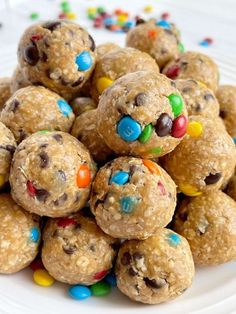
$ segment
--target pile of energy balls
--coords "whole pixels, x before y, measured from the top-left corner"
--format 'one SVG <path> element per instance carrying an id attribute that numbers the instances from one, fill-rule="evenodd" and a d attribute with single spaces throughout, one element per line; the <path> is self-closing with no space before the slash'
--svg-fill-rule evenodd
<path id="1" fill-rule="evenodd" d="M 191 51 L 183 52 L 179 33 L 174 24 L 157 25 L 156 21 L 137 21 L 137 25 L 127 33 L 125 49 L 110 42 L 96 47 L 93 38 L 77 24 L 64 20 L 56 20 L 32 25 L 23 34 L 18 46 L 18 65 L 11 79 L 2 78 L 0 88 L 1 113 L 0 118 L 0 183 L 3 192 L 0 196 L 0 274 L 14 273 L 28 266 L 37 256 L 42 258 L 43 266 L 52 278 L 71 285 L 90 286 L 98 282 L 111 272 L 115 273 L 118 289 L 132 300 L 144 303 L 155 304 L 170 300 L 179 296 L 191 286 L 195 271 L 194 264 L 208 266 L 224 263 L 236 259 L 236 150 L 234 140 L 236 136 L 236 86 L 219 86 L 219 74 L 217 66 L 211 58 L 201 53 Z"/>

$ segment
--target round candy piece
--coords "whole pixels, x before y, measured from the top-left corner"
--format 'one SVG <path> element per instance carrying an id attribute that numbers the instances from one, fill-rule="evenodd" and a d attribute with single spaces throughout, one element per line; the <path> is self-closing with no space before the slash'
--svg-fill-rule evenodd
<path id="1" fill-rule="evenodd" d="M 45 287 L 51 286 L 54 282 L 55 281 L 53 277 L 49 275 L 47 271 L 44 269 L 39 269 L 35 271 L 33 275 L 34 282 L 39 285 Z"/>
<path id="2" fill-rule="evenodd" d="M 149 138 L 150 139 L 152 132 L 153 128 L 152 124 L 150 124 L 146 126 L 141 133 L 139 137 L 139 141 L 142 143 L 144 143 L 148 142 Z"/>
<path id="3" fill-rule="evenodd" d="M 30 241 L 35 242 L 33 243 L 38 243 L 40 239 L 40 231 L 38 227 L 33 227 L 30 231 Z"/>
<path id="4" fill-rule="evenodd" d="M 119 185 L 123 185 L 127 183 L 129 179 L 129 173 L 127 172 L 121 171 L 119 171 L 113 175 L 110 180 L 110 184 L 114 183 Z"/>
<path id="5" fill-rule="evenodd" d="M 161 20 L 159 21 L 155 24 L 166 29 L 170 29 L 171 27 L 170 23 L 165 20 Z"/>
<path id="6" fill-rule="evenodd" d="M 59 99 L 57 102 L 59 108 L 63 114 L 63 115 L 67 117 L 72 113 L 72 109 L 68 103 L 64 100 L 63 99 Z"/>
<path id="7" fill-rule="evenodd" d="M 81 71 L 86 71 L 90 69 L 93 63 L 93 61 L 91 57 L 90 52 L 86 51 L 84 51 L 79 54 L 79 55 L 76 56 L 76 61 L 75 61 L 78 67 L 78 70 Z"/>
<path id="8" fill-rule="evenodd" d="M 203 129 L 202 124 L 196 121 L 192 121 L 188 123 L 187 130 L 187 134 L 192 137 L 197 137 L 201 136 L 201 135 L 203 131 Z"/>
<path id="9" fill-rule="evenodd" d="M 101 282 L 98 282 L 91 286 L 91 289 L 90 287 L 93 296 L 99 296 L 97 297 L 104 296 L 105 296 L 109 294 L 111 290 L 111 287 L 109 283 L 103 281 L 99 281 Z"/>
<path id="10" fill-rule="evenodd" d="M 169 101 L 173 112 L 175 117 L 178 117 L 181 113 L 183 109 L 183 101 L 180 95 L 174 94 L 172 94 L 168 96 Z"/>
<path id="11" fill-rule="evenodd" d="M 106 90 L 113 82 L 113 80 L 112 80 L 107 77 L 102 77 L 98 79 L 96 85 L 97 89 L 100 95 L 101 94 L 102 94 L 104 90 Z"/>
<path id="12" fill-rule="evenodd" d="M 186 117 L 183 115 L 179 116 L 173 121 L 173 124 L 171 133 L 173 137 L 177 138 L 181 138 L 186 134 L 188 121 Z"/>
<path id="13" fill-rule="evenodd" d="M 70 287 L 68 290 L 69 295 L 74 299 L 77 300 L 84 300 L 90 297 L 91 295 L 91 291 L 88 287 L 81 285 L 77 285 Z"/>
<path id="14" fill-rule="evenodd" d="M 137 140 L 141 133 L 141 128 L 140 124 L 129 116 L 126 116 L 122 118 L 121 119 L 118 123 L 117 128 L 117 132 L 122 139 L 128 142 L 132 142 L 136 140 Z"/>

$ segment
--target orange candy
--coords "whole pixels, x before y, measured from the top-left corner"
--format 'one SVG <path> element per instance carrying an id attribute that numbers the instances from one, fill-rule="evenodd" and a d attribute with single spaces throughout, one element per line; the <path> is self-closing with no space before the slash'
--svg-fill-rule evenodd
<path id="1" fill-rule="evenodd" d="M 90 170 L 88 166 L 89 165 L 84 164 L 82 165 L 81 165 L 78 171 L 77 176 L 77 186 L 80 188 L 87 188 L 91 181 L 91 177 Z"/>
<path id="2" fill-rule="evenodd" d="M 160 175 L 160 172 L 157 165 L 153 162 L 152 161 L 147 159 L 143 159 L 143 164 L 148 168 L 151 173 L 155 174 Z"/>
<path id="3" fill-rule="evenodd" d="M 148 31 L 148 37 L 154 39 L 156 39 L 157 35 L 157 31 L 155 30 L 151 30 L 153 29 L 149 30 Z"/>

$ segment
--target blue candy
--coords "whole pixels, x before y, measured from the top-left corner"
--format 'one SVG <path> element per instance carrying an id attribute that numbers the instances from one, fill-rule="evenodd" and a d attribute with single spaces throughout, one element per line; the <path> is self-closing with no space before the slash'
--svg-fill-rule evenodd
<path id="1" fill-rule="evenodd" d="M 111 184 L 114 183 L 118 185 L 123 185 L 127 183 L 129 179 L 129 173 L 123 171 L 119 171 L 115 173 L 111 178 L 109 183 Z"/>
<path id="2" fill-rule="evenodd" d="M 72 109 L 68 103 L 64 100 L 63 99 L 59 99 L 57 102 L 58 105 L 60 110 L 63 114 L 65 116 L 69 116 L 72 111 Z"/>
<path id="3" fill-rule="evenodd" d="M 110 17 L 106 18 L 104 20 L 104 25 L 109 26 L 114 24 L 114 19 Z"/>
<path id="4" fill-rule="evenodd" d="M 166 29 L 170 29 L 171 27 L 170 23 L 164 20 L 161 20 L 159 21 L 155 24 Z"/>
<path id="5" fill-rule="evenodd" d="M 141 125 L 136 121 L 129 116 L 125 116 L 121 118 L 121 119 L 118 123 L 117 128 L 117 132 L 121 138 L 125 141 L 130 142 L 137 140 L 141 133 L 142 132 Z"/>
<path id="6" fill-rule="evenodd" d="M 78 67 L 78 70 L 82 71 L 86 71 L 86 70 L 90 69 L 93 63 L 92 57 L 91 56 L 89 52 L 88 51 L 85 51 L 81 52 L 78 56 L 77 54 L 76 59 L 75 61 Z"/>
<path id="7" fill-rule="evenodd" d="M 131 28 L 132 27 L 135 25 L 134 21 L 130 20 L 126 22 L 125 25 L 126 26 Z"/>
<path id="8" fill-rule="evenodd" d="M 77 285 L 70 287 L 68 290 L 69 295 L 74 299 L 77 300 L 83 300 L 89 298 L 91 296 L 91 292 L 89 288 L 85 286 L 81 285 Z"/>
<path id="9" fill-rule="evenodd" d="M 128 213 L 126 214 L 132 213 L 134 209 L 136 204 L 137 204 L 137 200 L 136 197 L 130 196 L 126 196 L 128 197 L 124 197 L 120 199 L 120 201 L 121 211 L 124 213 Z"/>
<path id="10" fill-rule="evenodd" d="M 39 228 L 35 227 L 32 227 L 34 228 L 31 228 L 30 233 L 30 241 L 35 242 L 33 243 L 38 243 L 40 239 L 40 232 Z"/>
<path id="11" fill-rule="evenodd" d="M 198 44 L 201 46 L 205 47 L 209 46 L 209 42 L 207 41 L 202 41 Z"/>
<path id="12" fill-rule="evenodd" d="M 169 233 L 167 236 L 168 241 L 170 245 L 176 247 L 174 246 L 178 246 L 181 242 L 181 239 L 179 235 L 174 233 Z"/>
<path id="13" fill-rule="evenodd" d="M 236 137 L 234 137 L 233 140 L 236 145 Z"/>
<path id="14" fill-rule="evenodd" d="M 104 279 L 104 281 L 111 285 L 113 287 L 114 287 L 118 284 L 117 283 L 116 277 L 114 273 L 109 273 Z"/>

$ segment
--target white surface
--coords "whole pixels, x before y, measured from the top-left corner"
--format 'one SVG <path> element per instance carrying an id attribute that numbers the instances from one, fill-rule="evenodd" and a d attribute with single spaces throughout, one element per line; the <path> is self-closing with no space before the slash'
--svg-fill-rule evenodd
<path id="1" fill-rule="evenodd" d="M 9 276 L 0 276 L 0 314 L 46 314 L 85 313 L 120 313 L 124 314 L 129 313 L 141 314 L 145 311 L 149 314 L 159 313 L 164 314 L 187 314 L 191 313 L 212 314 L 223 314 L 236 313 L 236 264 L 233 262 L 217 267 L 198 269 L 193 286 L 182 296 L 176 300 L 169 303 L 156 306 L 149 306 L 133 303 L 115 289 L 110 296 L 102 298 L 93 297 L 85 301 L 79 302 L 70 299 L 67 295 L 67 286 L 58 283 L 49 288 L 38 287 L 32 281 L 32 272 L 28 270 Z M 78 16 L 78 22 L 89 30 L 94 37 L 97 43 L 112 41 L 122 44 L 124 43 L 124 35 L 111 33 L 107 31 L 95 30 L 91 27 L 92 23 L 87 20 L 85 10 L 87 6 L 105 5 L 108 9 L 119 7 L 139 15 L 144 5 L 153 4 L 156 10 L 150 15 L 158 17 L 164 11 L 169 11 L 171 15 L 171 20 L 177 23 L 182 32 L 183 41 L 187 49 L 199 50 L 214 57 L 220 68 L 222 82 L 235 84 L 236 78 L 236 21 L 235 17 L 236 5 L 235 0 L 158 0 L 143 1 L 139 0 L 92 0 L 82 1 L 71 1 L 73 10 Z M 30 13 L 35 11 L 40 13 L 41 19 L 55 18 L 59 12 L 58 0 L 23 1 L 16 6 L 12 0 L 12 11 L 0 10 L 0 20 L 4 25 L 0 32 L 0 75 L 10 75 L 16 63 L 16 52 L 17 42 L 24 28 L 31 23 L 28 17 Z M 208 36 L 214 38 L 214 44 L 210 47 L 203 48 L 198 45 L 199 41 Z M 4 1 L 0 0 L 0 9 L 4 6 Z"/>

